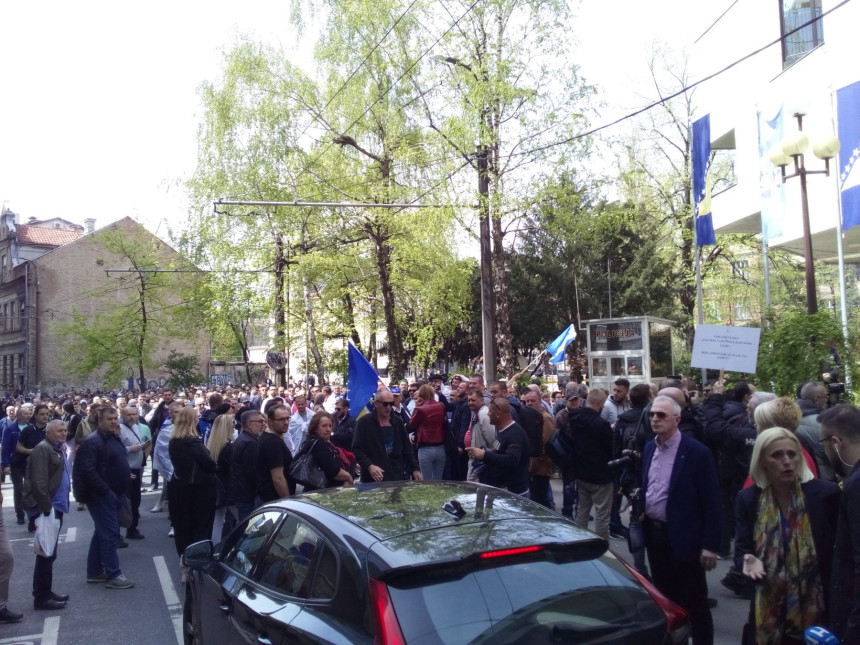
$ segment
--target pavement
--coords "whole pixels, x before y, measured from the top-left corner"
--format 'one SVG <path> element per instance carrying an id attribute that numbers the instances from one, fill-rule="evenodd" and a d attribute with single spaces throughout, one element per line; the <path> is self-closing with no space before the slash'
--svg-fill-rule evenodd
<path id="1" fill-rule="evenodd" d="M 102 584 L 87 584 L 86 579 L 86 558 L 93 527 L 88 511 L 77 511 L 74 501 L 61 529 L 57 560 L 54 565 L 54 592 L 71 594 L 67 608 L 54 611 L 37 611 L 33 608 L 31 592 L 34 557 L 32 539 L 25 526 L 17 525 L 12 502 L 11 479 L 2 486 L 3 499 L 2 516 L 15 558 L 15 565 L 10 584 L 9 609 L 24 613 L 23 621 L 13 624 L 0 624 L 0 645 L 26 644 L 39 645 L 87 645 L 104 642 L 138 645 L 182 645 L 182 605 L 185 590 L 180 582 L 179 560 L 172 538 L 168 537 L 169 524 L 166 512 L 150 513 L 161 491 L 142 495 L 140 530 L 146 537 L 142 540 L 128 540 L 130 547 L 118 550 L 121 569 L 137 585 L 129 590 L 109 590 Z M 719 584 L 731 562 L 719 561 L 716 569 L 708 574 L 710 596 L 719 602 L 713 611 L 716 645 L 737 645 L 748 611 L 748 602 L 737 597 Z M 618 556 L 631 560 L 626 540 L 612 539 L 611 546 Z M 552 483 L 556 501 L 561 501 L 561 481 L 556 479 Z M 150 478 L 148 470 L 143 481 L 149 484 Z"/>

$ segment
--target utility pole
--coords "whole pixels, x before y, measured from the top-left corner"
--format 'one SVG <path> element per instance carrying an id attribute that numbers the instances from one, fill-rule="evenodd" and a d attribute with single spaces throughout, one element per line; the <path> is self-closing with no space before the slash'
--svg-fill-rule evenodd
<path id="1" fill-rule="evenodd" d="M 484 377 L 487 384 L 496 380 L 495 311 L 495 301 L 492 274 L 490 241 L 488 161 L 486 146 L 478 145 L 476 152 L 478 171 L 479 211 L 480 225 L 480 249 L 481 295 L 482 346 L 484 364 Z"/>

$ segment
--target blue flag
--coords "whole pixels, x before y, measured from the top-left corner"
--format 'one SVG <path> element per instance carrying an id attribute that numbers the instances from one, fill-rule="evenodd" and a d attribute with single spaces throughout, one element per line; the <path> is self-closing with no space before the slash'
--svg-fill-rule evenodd
<path id="1" fill-rule="evenodd" d="M 570 324 L 545 350 L 551 357 L 548 362 L 551 364 L 563 363 L 565 359 L 565 350 L 568 344 L 576 338 L 576 331 L 574 325 Z"/>
<path id="2" fill-rule="evenodd" d="M 837 90 L 837 103 L 838 137 L 841 145 L 839 155 L 839 185 L 841 193 L 843 228 L 843 232 L 860 224 L 860 162 L 860 103 L 860 81 Z"/>
<path id="3" fill-rule="evenodd" d="M 770 155 L 775 146 L 781 146 L 784 129 L 783 108 L 781 104 L 773 117 L 761 110 L 758 114 L 759 156 L 761 207 L 761 219 L 762 239 L 765 244 L 782 235 L 785 216 L 785 188 L 780 168 L 773 165 L 770 159 Z"/>
<path id="4" fill-rule="evenodd" d="M 359 350 L 349 340 L 348 349 L 348 364 L 347 397 L 349 404 L 349 413 L 355 417 L 359 417 L 373 398 L 378 388 L 378 375 L 376 371 Z"/>
<path id="5" fill-rule="evenodd" d="M 693 197 L 695 206 L 696 240 L 697 246 L 710 245 L 716 244 L 711 211 L 711 185 L 708 172 L 709 168 L 711 148 L 710 139 L 710 117 L 707 115 L 693 123 L 692 160 Z"/>

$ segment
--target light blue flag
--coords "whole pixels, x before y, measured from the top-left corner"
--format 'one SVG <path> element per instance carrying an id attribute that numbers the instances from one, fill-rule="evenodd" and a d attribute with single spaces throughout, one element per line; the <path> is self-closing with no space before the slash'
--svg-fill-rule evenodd
<path id="1" fill-rule="evenodd" d="M 785 215 L 785 190 L 780 168 L 773 165 L 770 160 L 771 151 L 776 146 L 781 146 L 784 130 L 783 107 L 781 104 L 775 114 L 769 114 L 762 111 L 758 113 L 759 154 L 762 240 L 766 244 L 782 235 Z"/>
<path id="2" fill-rule="evenodd" d="M 576 338 L 577 334 L 574 325 L 570 324 L 545 350 L 551 357 L 548 362 L 551 364 L 563 363 L 565 359 L 565 350 L 568 344 Z"/>
<path id="3" fill-rule="evenodd" d="M 860 224 L 860 162 L 860 103 L 860 81 L 837 90 L 838 137 L 841 145 L 839 156 L 839 182 L 842 204 L 843 232 Z"/>
<path id="4" fill-rule="evenodd" d="M 348 349 L 348 364 L 347 397 L 349 404 L 349 413 L 356 418 L 360 416 L 367 410 L 367 406 L 373 398 L 378 388 L 379 377 L 376 371 L 359 350 L 349 340 Z"/>

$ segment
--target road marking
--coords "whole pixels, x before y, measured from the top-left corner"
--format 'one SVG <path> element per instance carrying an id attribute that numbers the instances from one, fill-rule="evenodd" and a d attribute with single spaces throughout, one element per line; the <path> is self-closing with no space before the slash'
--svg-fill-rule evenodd
<path id="1" fill-rule="evenodd" d="M 60 622 L 60 616 L 53 616 L 45 619 L 41 644 L 44 645 L 56 645 L 58 641 Z"/>
<path id="2" fill-rule="evenodd" d="M 59 535 L 58 543 L 62 544 L 76 541 L 76 527 L 69 527 L 66 532 Z M 18 542 L 27 541 L 32 545 L 34 539 L 31 535 L 30 537 L 19 538 L 8 540 L 11 542 Z"/>
<path id="3" fill-rule="evenodd" d="M 65 543 L 75 542 L 76 537 L 76 527 L 71 527 L 66 530 Z"/>
<path id="4" fill-rule="evenodd" d="M 154 556 L 153 558 L 163 593 L 172 622 L 173 622 L 178 645 L 183 645 L 184 641 L 183 634 L 183 608 L 176 591 L 163 556 Z"/>
<path id="5" fill-rule="evenodd" d="M 60 624 L 60 616 L 53 616 L 45 619 L 44 623 L 43 632 L 39 634 L 11 637 L 0 640 L 0 645 L 34 645 L 39 642 L 42 645 L 56 645 L 58 641 L 59 628 Z"/>

